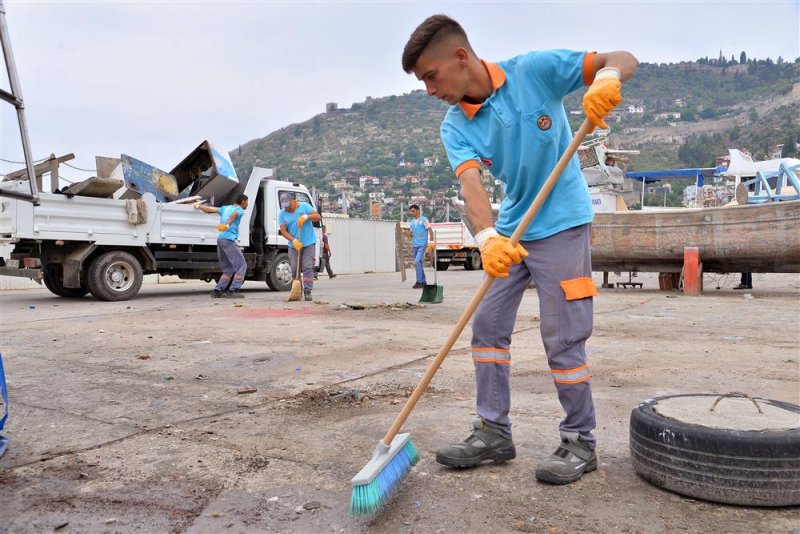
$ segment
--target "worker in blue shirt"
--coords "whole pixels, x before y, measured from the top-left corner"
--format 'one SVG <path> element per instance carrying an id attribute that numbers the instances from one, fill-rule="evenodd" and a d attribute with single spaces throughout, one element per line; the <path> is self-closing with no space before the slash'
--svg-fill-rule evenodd
<path id="1" fill-rule="evenodd" d="M 297 272 L 298 261 L 302 274 L 304 301 L 313 301 L 312 295 L 314 275 L 316 240 L 316 235 L 312 223 L 320 221 L 321 217 L 310 203 L 298 201 L 289 191 L 280 192 L 279 198 L 281 209 L 278 218 L 280 233 L 291 243 L 288 250 L 291 269 L 294 277 Z"/>
<path id="2" fill-rule="evenodd" d="M 414 262 L 416 274 L 416 281 L 412 288 L 421 288 L 426 285 L 426 276 L 424 270 L 424 256 L 426 251 L 433 243 L 434 237 L 432 228 L 427 218 L 421 214 L 420 208 L 418 204 L 413 204 L 408 208 L 413 218 L 408 222 L 412 236 L 412 248 L 414 255 Z"/>
<path id="3" fill-rule="evenodd" d="M 247 265 L 243 254 L 236 242 L 239 236 L 239 226 L 241 219 L 244 215 L 248 205 L 248 196 L 240 195 L 234 204 L 220 207 L 206 206 L 197 201 L 193 207 L 207 213 L 219 213 L 220 221 L 217 226 L 218 234 L 217 245 L 218 257 L 222 273 L 211 295 L 215 298 L 223 297 L 239 298 L 245 296 L 239 292 L 246 275 Z"/>
<path id="4" fill-rule="evenodd" d="M 454 467 L 469 467 L 490 459 L 498 463 L 516 457 L 509 418 L 511 337 L 522 295 L 532 280 L 537 289 L 540 305 L 540 330 L 554 384 L 566 417 L 560 422 L 560 443 L 553 454 L 536 466 L 536 479 L 557 484 L 569 484 L 597 467 L 593 429 L 596 425 L 584 344 L 592 332 L 593 298 L 597 291 L 592 280 L 590 242 L 593 213 L 587 186 L 575 155 L 517 246 L 511 246 L 509 239 L 572 138 L 562 98 L 585 85 L 589 87 L 582 104 L 591 125 L 607 129 L 604 119 L 621 100 L 621 83 L 632 76 L 639 62 L 628 52 L 601 53 L 561 50 L 534 51 L 497 63 L 480 60 L 461 25 L 443 14 L 427 18 L 410 36 L 402 56 L 403 69 L 424 83 L 428 94 L 451 104 L 441 126 L 441 138 L 459 182 L 467 219 L 480 250 L 485 273 L 497 278 L 477 309 L 472 322 L 472 356 L 476 372 L 478 419 L 466 441 L 443 447 L 437 452 L 437 462 Z M 495 225 L 488 196 L 481 180 L 481 166 L 504 183 L 505 195 Z"/>

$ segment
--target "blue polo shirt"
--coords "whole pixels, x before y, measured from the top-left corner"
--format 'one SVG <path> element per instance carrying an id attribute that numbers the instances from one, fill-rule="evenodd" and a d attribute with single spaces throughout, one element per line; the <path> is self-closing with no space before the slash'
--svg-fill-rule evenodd
<path id="1" fill-rule="evenodd" d="M 419 246 L 427 246 L 429 235 L 428 225 L 429 226 L 428 220 L 424 215 L 420 215 L 419 219 L 411 219 L 409 224 L 412 235 L 412 246 L 416 247 Z"/>
<path id="2" fill-rule="evenodd" d="M 234 213 L 238 214 L 234 221 L 230 224 L 228 230 L 219 233 L 217 238 L 227 239 L 235 241 L 239 235 L 239 226 L 241 219 L 245 212 L 239 205 L 226 205 L 219 208 L 220 224 L 227 224 L 228 218 Z"/>
<path id="3" fill-rule="evenodd" d="M 313 212 L 314 208 L 308 203 L 304 202 L 299 202 L 298 206 L 292 214 L 285 209 L 281 210 L 279 216 L 279 226 L 285 224 L 289 233 L 296 238 L 300 240 L 303 246 L 307 246 L 316 243 L 316 237 L 313 225 L 309 220 L 303 225 L 300 234 L 298 230 L 297 222 L 300 215 L 307 215 Z"/>
<path id="4" fill-rule="evenodd" d="M 449 109 L 441 125 L 441 136 L 451 164 L 457 175 L 471 167 L 486 166 L 496 178 L 504 183 L 506 198 L 502 201 L 496 224 L 498 232 L 508 237 L 512 234 L 573 137 L 562 100 L 565 95 L 592 81 L 594 53 L 558 50 L 532 52 L 495 64 L 484 62 L 492 81 L 494 92 L 481 105 L 472 105 L 462 101 Z M 591 222 L 593 215 L 588 188 L 575 154 L 521 240 L 541 239 L 570 228 Z"/>

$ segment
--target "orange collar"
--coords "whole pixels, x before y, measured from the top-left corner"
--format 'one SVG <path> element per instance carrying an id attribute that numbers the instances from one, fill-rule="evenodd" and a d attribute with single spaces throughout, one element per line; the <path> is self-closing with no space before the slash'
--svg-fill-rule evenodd
<path id="1" fill-rule="evenodd" d="M 487 70 L 492 84 L 493 91 L 495 91 L 504 84 L 506 77 L 505 73 L 497 64 L 481 60 L 481 61 Z M 472 104 L 467 102 L 462 99 L 458 104 L 465 115 L 471 121 L 483 104 Z"/>

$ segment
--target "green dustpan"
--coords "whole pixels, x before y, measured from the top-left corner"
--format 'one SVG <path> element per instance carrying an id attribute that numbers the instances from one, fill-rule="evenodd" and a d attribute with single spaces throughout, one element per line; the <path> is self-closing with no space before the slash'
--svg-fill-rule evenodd
<path id="1" fill-rule="evenodd" d="M 443 287 L 435 284 L 431 285 L 427 284 L 423 286 L 423 290 L 421 298 L 419 300 L 420 303 L 441 303 L 443 300 Z"/>
<path id="2" fill-rule="evenodd" d="M 424 284 L 422 294 L 419 300 L 420 303 L 441 303 L 443 300 L 443 286 L 438 286 L 437 273 L 438 272 L 437 265 L 436 243 L 434 242 L 433 252 L 434 251 L 433 261 L 434 275 L 434 284 Z"/>

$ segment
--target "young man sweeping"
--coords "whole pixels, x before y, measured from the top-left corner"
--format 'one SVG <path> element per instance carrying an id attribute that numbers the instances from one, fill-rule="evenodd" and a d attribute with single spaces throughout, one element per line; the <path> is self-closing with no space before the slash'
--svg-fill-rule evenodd
<path id="1" fill-rule="evenodd" d="M 281 209 L 278 220 L 281 234 L 290 242 L 289 257 L 292 273 L 297 273 L 298 261 L 302 272 L 304 300 L 309 301 L 313 300 L 312 295 L 315 263 L 314 259 L 316 238 L 313 226 L 309 221 L 314 222 L 320 221 L 321 217 L 309 203 L 297 201 L 290 192 L 282 192 L 279 197 Z"/>
<path id="2" fill-rule="evenodd" d="M 471 467 L 485 460 L 503 461 L 515 458 L 510 417 L 510 386 L 511 336 L 523 293 L 533 280 L 540 300 L 541 334 L 554 384 L 566 416 L 560 423 L 560 442 L 553 454 L 538 465 L 535 473 L 538 480 L 559 484 L 571 483 L 597 467 L 594 436 L 595 416 L 584 344 L 592 332 L 594 286 L 591 276 L 590 236 L 593 213 L 586 183 L 575 156 L 517 246 L 512 247 L 508 240 L 572 138 L 563 103 L 564 96 L 586 85 L 590 86 L 582 103 L 590 124 L 607 129 L 604 119 L 621 100 L 621 83 L 633 75 L 639 62 L 628 52 L 597 53 L 562 50 L 533 51 L 498 63 L 485 62 L 474 52 L 462 27 L 448 16 L 436 15 L 425 20 L 410 37 L 402 55 L 402 67 L 425 84 L 428 93 L 452 105 L 441 124 L 441 137 L 465 202 L 466 215 L 480 250 L 485 272 L 497 278 L 473 317 L 472 357 L 476 370 L 478 419 L 466 440 L 437 450 L 437 462 L 454 467 Z M 481 181 L 481 164 L 504 183 L 506 195 L 494 226 L 490 202 Z"/>

